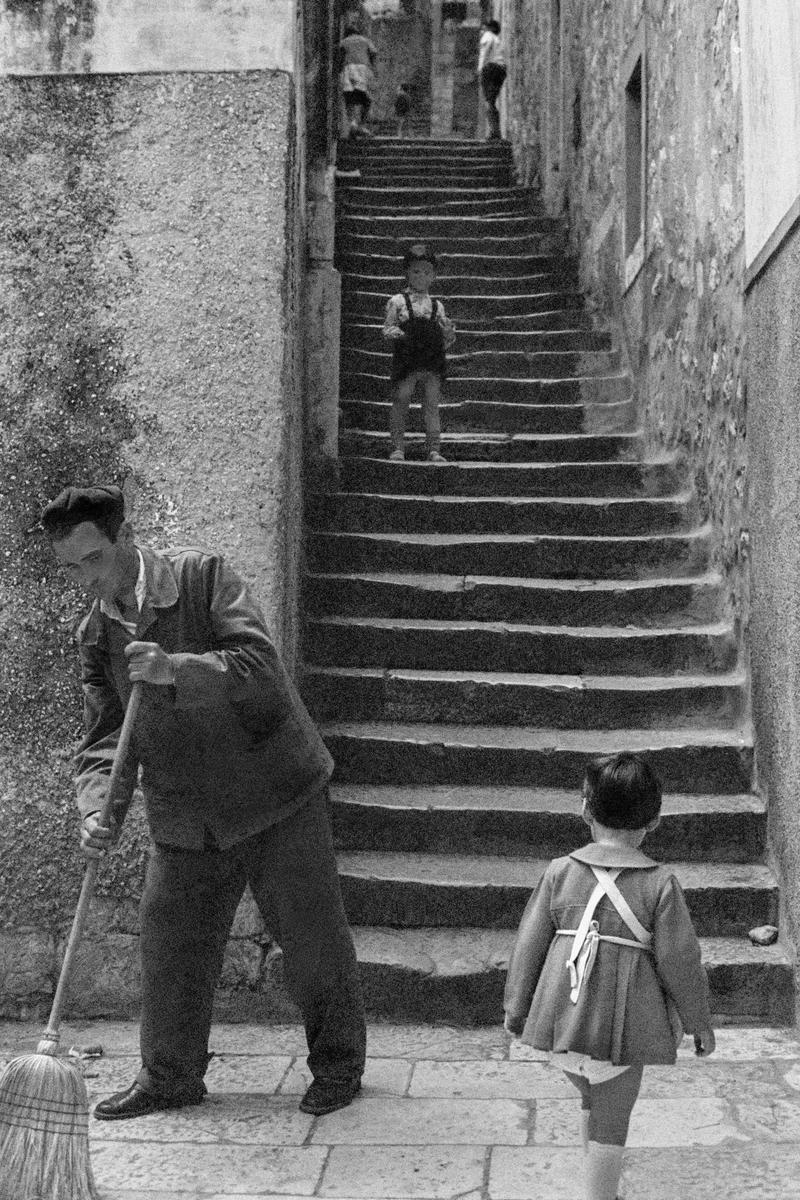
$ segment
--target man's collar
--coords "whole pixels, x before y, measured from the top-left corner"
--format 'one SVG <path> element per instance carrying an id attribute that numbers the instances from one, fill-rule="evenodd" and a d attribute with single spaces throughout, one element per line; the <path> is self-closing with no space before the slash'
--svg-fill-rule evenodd
<path id="1" fill-rule="evenodd" d="M 597 843 L 593 842 L 573 852 L 569 856 L 588 865 L 609 868 L 650 868 L 658 866 L 656 862 L 643 853 L 640 849 L 622 846 L 616 846 L 606 843 Z"/>
<path id="2" fill-rule="evenodd" d="M 164 556 L 149 548 L 136 546 L 143 564 L 145 581 L 144 598 L 140 614 L 139 630 L 144 631 L 155 619 L 154 609 L 171 607 L 178 601 L 178 588 L 169 562 Z M 79 640 L 85 644 L 97 644 L 101 636 L 103 625 L 100 602 L 96 599 L 89 613 L 79 629 Z"/>
<path id="3" fill-rule="evenodd" d="M 145 568 L 146 584 L 146 599 L 153 608 L 171 607 L 178 601 L 178 589 L 175 578 L 168 560 L 156 551 L 146 547 L 137 547 L 141 553 Z"/>

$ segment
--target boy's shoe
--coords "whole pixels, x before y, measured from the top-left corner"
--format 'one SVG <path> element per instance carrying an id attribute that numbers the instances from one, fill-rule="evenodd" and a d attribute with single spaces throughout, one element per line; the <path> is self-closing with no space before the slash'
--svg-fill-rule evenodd
<path id="1" fill-rule="evenodd" d="M 405 461 L 405 457 L 404 450 L 396 449 L 390 452 L 389 461 L 397 462 L 401 462 Z"/>
<path id="2" fill-rule="evenodd" d="M 428 461 L 434 463 L 446 463 L 447 461 L 445 457 L 437 450 L 431 450 L 428 454 Z"/>
<path id="3" fill-rule="evenodd" d="M 349 1081 L 323 1080 L 314 1080 L 309 1087 L 299 1105 L 300 1111 L 314 1115 L 324 1115 L 338 1110 L 349 1105 L 362 1088 L 360 1080 Z"/>

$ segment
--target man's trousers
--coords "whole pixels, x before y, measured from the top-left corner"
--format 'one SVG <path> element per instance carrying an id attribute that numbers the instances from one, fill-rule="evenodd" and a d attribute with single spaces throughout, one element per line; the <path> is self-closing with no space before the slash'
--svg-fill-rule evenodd
<path id="1" fill-rule="evenodd" d="M 138 1082 L 147 1089 L 167 1096 L 203 1094 L 214 991 L 237 906 L 248 883 L 265 921 L 283 949 L 286 984 L 302 1014 L 309 1050 L 307 1063 L 315 1079 L 354 1082 L 362 1077 L 366 1048 L 364 1009 L 353 942 L 343 906 L 324 791 L 294 814 L 229 849 L 196 851 L 156 845 L 148 864 L 141 909 L 142 1006 L 140 1038 L 142 1061 Z"/>

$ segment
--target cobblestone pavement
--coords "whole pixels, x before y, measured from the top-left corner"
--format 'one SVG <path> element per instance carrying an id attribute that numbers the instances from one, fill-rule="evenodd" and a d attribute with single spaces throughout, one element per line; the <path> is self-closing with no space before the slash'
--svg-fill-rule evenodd
<path id="1" fill-rule="evenodd" d="M 103 1200 L 247 1200 L 323 1197 L 342 1200 L 581 1200 L 578 1100 L 560 1071 L 521 1045 L 510 1043 L 501 1030 L 378 1024 L 370 1027 L 369 1056 L 363 1093 L 348 1109 L 317 1119 L 298 1112 L 297 1101 L 308 1080 L 302 1030 L 296 1026 L 219 1025 L 213 1031 L 208 1097 L 203 1106 L 124 1122 L 91 1122 L 92 1161 Z M 696 1059 L 686 1038 L 676 1068 L 648 1068 L 632 1123 L 623 1179 L 624 1200 L 798 1200 L 800 1172 L 800 1044 L 793 1030 L 724 1028 L 718 1032 L 718 1053 L 707 1062 Z M 137 1029 L 134 1023 L 95 1022 L 64 1027 L 62 1050 L 100 1043 L 105 1055 L 84 1062 L 91 1101 L 131 1083 L 137 1068 Z M 34 1049 L 42 1030 L 30 1025 L 0 1024 L 0 1062 Z"/>

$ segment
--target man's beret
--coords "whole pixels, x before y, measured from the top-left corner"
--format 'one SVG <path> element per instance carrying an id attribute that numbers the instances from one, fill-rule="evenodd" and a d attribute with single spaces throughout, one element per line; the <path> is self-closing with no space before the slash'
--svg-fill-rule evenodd
<path id="1" fill-rule="evenodd" d="M 45 528 L 60 525 L 77 525 L 83 522 L 112 517 L 124 518 L 124 497 L 121 489 L 113 485 L 100 485 L 91 487 L 67 487 L 43 509 L 42 522 Z"/>
<path id="2" fill-rule="evenodd" d="M 424 243 L 414 243 L 406 252 L 404 256 L 403 263 L 406 268 L 413 263 L 422 262 L 426 262 L 436 268 L 437 262 L 435 253 Z"/>

